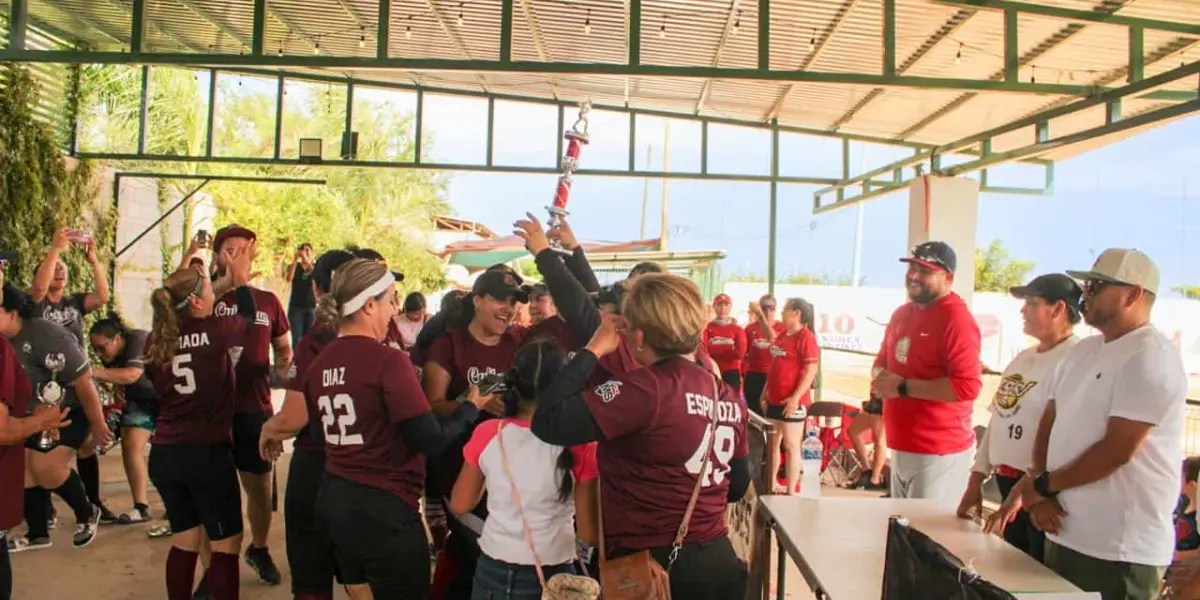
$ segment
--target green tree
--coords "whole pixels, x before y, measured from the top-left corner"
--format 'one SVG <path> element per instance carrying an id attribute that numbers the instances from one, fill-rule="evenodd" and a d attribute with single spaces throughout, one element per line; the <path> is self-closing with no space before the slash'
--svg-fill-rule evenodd
<path id="1" fill-rule="evenodd" d="M 1172 288 L 1172 291 L 1179 294 L 1187 299 L 1200 300 L 1200 286 L 1192 285 L 1180 285 Z"/>
<path id="2" fill-rule="evenodd" d="M 1034 267 L 1034 261 L 1019 260 L 1012 258 L 1008 250 L 1002 246 L 1001 240 L 997 238 L 992 240 L 987 248 L 976 248 L 975 253 L 975 290 L 983 292 L 1000 292 L 1007 293 L 1009 288 L 1020 285 L 1025 281 L 1027 275 Z"/>
<path id="3" fill-rule="evenodd" d="M 237 222 L 260 233 L 258 271 L 278 276 L 299 243 L 307 241 L 319 250 L 353 244 L 376 249 L 406 275 L 405 288 L 427 290 L 443 285 L 441 261 L 428 251 L 426 240 L 434 217 L 451 211 L 445 199 L 446 180 L 432 171 L 405 168 L 353 169 L 338 167 L 242 165 L 227 163 L 153 163 L 139 162 L 138 170 L 327 180 L 325 186 L 215 181 L 205 188 L 217 205 L 217 226 Z M 152 68 L 146 147 L 153 154 L 197 156 L 204 154 L 207 123 L 207 75 L 182 69 Z M 222 76 L 217 79 L 219 100 L 212 132 L 214 156 L 266 158 L 275 152 L 275 88 L 237 77 Z M 87 68 L 83 76 L 85 125 L 82 129 L 83 146 L 129 152 L 130 131 L 136 136 L 136 120 L 140 82 L 140 70 L 103 66 Z M 326 159 L 334 158 L 344 127 L 346 93 L 342 87 L 288 82 L 281 148 L 293 157 L 301 136 L 325 139 Z M 368 116 L 368 123 L 360 123 L 359 156 L 411 161 L 416 151 L 411 134 L 413 117 L 389 103 L 360 98 L 355 101 L 355 114 Z M 184 231 L 163 241 L 167 253 L 185 243 Z M 163 182 L 164 187 L 192 188 L 196 182 Z"/>

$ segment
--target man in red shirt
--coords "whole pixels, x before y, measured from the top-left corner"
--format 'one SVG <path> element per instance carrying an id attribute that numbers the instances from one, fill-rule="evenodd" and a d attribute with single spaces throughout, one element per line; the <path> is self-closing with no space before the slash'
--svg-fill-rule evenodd
<path id="1" fill-rule="evenodd" d="M 717 364 L 723 380 L 736 391 L 741 392 L 741 377 L 742 359 L 746 351 L 746 332 L 730 317 L 732 302 L 729 296 L 723 293 L 716 296 L 712 304 L 717 318 L 709 322 L 703 333 L 702 345 Z"/>
<path id="2" fill-rule="evenodd" d="M 891 488 L 892 498 L 934 498 L 955 506 L 965 488 L 973 460 L 975 438 L 971 422 L 973 404 L 981 389 L 980 330 L 966 303 L 951 290 L 957 261 L 955 251 L 944 242 L 932 241 L 917 246 L 910 257 L 900 260 L 907 263 L 906 288 L 910 301 L 895 311 L 887 326 L 875 367 L 872 389 L 884 402 L 883 418 L 889 447 L 893 450 Z"/>

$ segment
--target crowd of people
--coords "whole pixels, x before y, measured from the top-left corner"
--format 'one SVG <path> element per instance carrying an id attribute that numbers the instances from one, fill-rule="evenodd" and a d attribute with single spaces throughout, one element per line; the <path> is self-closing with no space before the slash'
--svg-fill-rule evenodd
<path id="1" fill-rule="evenodd" d="M 236 224 L 197 238 L 177 268 L 151 296 L 153 327 L 138 331 L 113 313 L 95 322 L 84 339 L 83 317 L 109 304 L 106 276 L 90 245 L 82 244 L 94 269 L 94 290 L 71 294 L 63 254 L 73 247 L 67 229 L 57 233 L 28 291 L 4 283 L 0 327 L 0 529 L 9 551 L 0 557 L 0 600 L 12 597 L 11 554 L 48 547 L 58 516 L 50 497 L 55 494 L 75 513 L 74 547 L 90 545 L 102 525 L 150 522 L 149 481 L 161 497 L 166 517 L 150 534 L 171 539 L 163 574 L 169 600 L 237 599 L 242 560 L 263 584 L 280 585 L 283 579 L 268 546 L 274 503 L 276 461 L 290 460 L 282 510 L 291 590 L 297 600 L 329 600 L 339 584 L 352 599 L 467 600 L 537 598 L 565 589 L 593 598 L 602 586 L 633 586 L 690 599 L 742 599 L 749 573 L 727 536 L 726 507 L 744 496 L 751 482 L 749 414 L 755 412 L 771 424 L 766 453 L 769 493 L 796 494 L 820 354 L 811 302 L 765 296 L 748 306 L 749 324 L 737 324 L 728 295 L 706 300 L 693 282 L 643 262 L 616 284 L 601 286 L 567 223 L 546 230 L 531 214 L 513 226 L 533 256 L 542 281 L 530 284 L 504 263 L 481 272 L 469 291 L 447 293 L 434 313 L 420 293 L 397 294 L 405 275 L 372 249 L 299 247 L 284 276 L 292 289 L 287 304 L 251 283 L 257 234 Z M 1179 574 L 1200 545 L 1195 526 L 1197 459 L 1180 464 L 1187 379 L 1177 350 L 1148 322 L 1160 281 L 1154 262 L 1137 250 L 1109 249 L 1089 271 L 1044 274 L 1010 291 L 1023 301 L 1024 332 L 1037 342 L 1010 362 L 990 406 L 991 423 L 977 441 L 971 413 L 982 388 L 979 329 L 965 301 L 952 291 L 957 255 L 948 244 L 928 241 L 905 256 L 907 301 L 891 316 L 871 375 L 871 396 L 849 430 L 865 472 L 853 486 L 942 502 L 1104 600 L 1147 600 L 1159 592 L 1166 566 Z M 116 516 L 101 499 L 96 451 L 108 448 L 118 436 L 134 509 Z M 1005 502 L 984 519 L 983 485 L 994 477 Z M 1074 332 L 1081 320 L 1101 333 L 1081 340 Z M 270 390 L 285 389 L 277 408 Z"/>

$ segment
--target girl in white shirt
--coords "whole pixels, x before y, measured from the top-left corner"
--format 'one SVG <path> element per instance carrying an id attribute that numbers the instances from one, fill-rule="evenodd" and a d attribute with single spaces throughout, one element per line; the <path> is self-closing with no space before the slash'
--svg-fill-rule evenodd
<path id="1" fill-rule="evenodd" d="M 547 386 L 566 362 L 566 352 L 555 340 L 540 340 L 524 346 L 514 357 L 514 366 L 507 378 L 506 412 L 508 417 L 480 422 L 464 450 L 465 462 L 452 492 L 450 507 L 457 515 L 469 512 L 486 496 L 488 514 L 479 543 L 481 554 L 476 567 L 472 600 L 540 600 L 543 590 L 534 565 L 540 563 L 546 580 L 558 573 L 577 573 L 577 526 L 579 540 L 588 545 L 596 544 L 597 471 L 595 443 L 569 448 L 543 443 L 528 430 L 540 390 Z M 527 524 L 536 556 L 524 529 Z M 514 483 L 520 503 L 520 510 L 513 492 Z"/>

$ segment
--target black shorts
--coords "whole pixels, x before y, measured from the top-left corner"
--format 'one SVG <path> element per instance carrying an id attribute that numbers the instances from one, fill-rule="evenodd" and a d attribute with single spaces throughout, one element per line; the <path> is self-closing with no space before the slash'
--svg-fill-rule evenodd
<path id="1" fill-rule="evenodd" d="M 240 535 L 243 531 L 241 491 L 231 449 L 227 444 L 215 445 L 156 445 L 151 448 L 148 464 L 149 476 L 162 499 L 172 531 L 178 533 L 202 526 L 211 540 L 217 541 Z"/>
<path id="2" fill-rule="evenodd" d="M 780 405 L 768 404 L 765 416 L 767 419 L 772 420 L 790 423 L 801 423 L 805 421 L 807 416 L 807 412 L 806 407 L 800 406 L 796 412 L 789 415 L 784 415 L 784 406 Z"/>
<path id="3" fill-rule="evenodd" d="M 744 393 L 744 397 L 750 409 L 757 414 L 762 414 L 760 404 L 761 399 L 766 383 L 767 377 L 765 373 L 749 371 L 745 374 L 743 387 Z"/>
<path id="4" fill-rule="evenodd" d="M 87 417 L 82 407 L 76 405 L 68 407 L 67 418 L 71 424 L 59 430 L 59 438 L 46 449 L 40 446 L 41 433 L 34 434 L 25 440 L 25 447 L 38 452 L 46 453 L 60 446 L 65 446 L 77 450 L 81 448 L 90 434 L 90 425 Z"/>
<path id="5" fill-rule="evenodd" d="M 874 415 L 883 415 L 883 400 L 877 397 L 871 397 L 862 407 L 863 412 Z"/>
<path id="6" fill-rule="evenodd" d="M 326 474 L 318 495 L 317 509 L 320 521 L 329 533 L 334 546 L 338 567 L 348 580 L 368 582 L 375 598 L 394 600 L 426 600 L 430 589 L 431 570 L 427 540 L 419 512 L 389 492 Z"/>
<path id="7" fill-rule="evenodd" d="M 345 577 L 338 571 L 333 546 L 328 533 L 317 517 L 317 500 L 324 476 L 324 452 L 320 450 L 301 450 L 294 453 L 289 467 L 284 498 L 285 535 L 287 557 L 292 573 L 292 591 L 294 595 L 328 595 L 332 593 L 332 586 L 335 579 L 342 584 L 355 585 L 366 583 L 364 579 Z"/>
<path id="8" fill-rule="evenodd" d="M 262 458 L 259 452 L 259 441 L 262 428 L 271 415 L 265 413 L 236 413 L 233 418 L 232 425 L 233 449 L 235 464 L 238 471 L 253 474 L 266 474 L 271 472 L 272 463 Z"/>
<path id="9" fill-rule="evenodd" d="M 721 375 L 722 380 L 726 383 L 736 392 L 741 392 L 742 380 L 740 371 L 732 368 L 731 370 L 723 371 Z"/>

